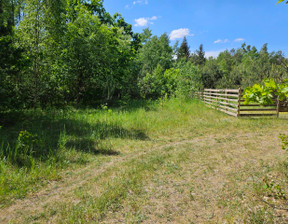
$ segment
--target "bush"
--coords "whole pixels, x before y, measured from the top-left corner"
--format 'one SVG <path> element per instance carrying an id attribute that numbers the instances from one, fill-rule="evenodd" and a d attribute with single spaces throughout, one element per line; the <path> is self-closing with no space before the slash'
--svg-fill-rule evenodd
<path id="1" fill-rule="evenodd" d="M 181 97 L 188 98 L 192 96 L 194 92 L 198 91 L 204 87 L 201 80 L 201 75 L 199 69 L 194 65 L 191 62 L 179 61 L 175 67 L 166 70 L 164 70 L 159 64 L 152 74 L 147 73 L 144 78 L 140 80 L 138 84 L 141 92 L 142 97 L 147 99 L 157 99 L 164 96 L 171 97 L 176 96 Z"/>
<path id="2" fill-rule="evenodd" d="M 288 151 L 288 136 L 283 134 L 280 134 L 279 138 L 281 139 L 282 145 L 282 149 Z"/>
<path id="3" fill-rule="evenodd" d="M 284 101 L 288 99 L 288 79 L 283 80 L 281 83 L 276 83 L 275 79 L 271 79 L 269 80 L 264 80 L 264 85 L 256 84 L 251 88 L 252 87 L 247 87 L 245 90 L 243 98 L 245 99 L 245 103 L 247 104 L 251 102 L 255 102 L 260 104 L 262 105 L 269 104 L 273 104 L 273 99 L 278 96 L 280 101 Z"/>
<path id="4" fill-rule="evenodd" d="M 11 147 L 12 146 L 8 145 L 4 146 L 4 142 L 2 142 L 2 144 L 0 148 L 0 159 L 4 159 L 9 161 L 13 164 L 20 166 L 20 167 L 33 168 L 35 164 L 35 158 L 37 151 L 38 148 L 40 148 L 40 140 L 38 136 L 27 131 L 21 131 L 18 136 L 16 143 L 16 145 Z"/>
<path id="5" fill-rule="evenodd" d="M 198 92 L 201 89 L 203 89 L 203 85 L 199 68 L 196 66 L 191 62 L 180 61 L 180 62 L 176 64 L 175 68 L 179 69 L 180 73 L 178 80 L 177 87 L 177 93 L 176 93 L 178 97 L 190 98 L 194 93 L 194 92 Z"/>
<path id="6" fill-rule="evenodd" d="M 154 99 L 160 98 L 164 91 L 164 69 L 159 64 L 152 74 L 147 73 L 145 77 L 144 78 L 140 80 L 138 84 L 140 89 L 140 93 L 143 98 Z"/>

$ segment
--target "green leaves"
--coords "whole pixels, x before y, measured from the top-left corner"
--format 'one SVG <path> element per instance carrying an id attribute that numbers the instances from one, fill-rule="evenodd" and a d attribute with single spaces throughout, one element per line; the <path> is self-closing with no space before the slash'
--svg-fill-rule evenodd
<path id="1" fill-rule="evenodd" d="M 284 2 L 286 0 L 280 0 L 276 3 L 278 4 Z M 285 4 L 288 4 L 288 2 L 287 0 Z"/>
<path id="2" fill-rule="evenodd" d="M 284 134 L 280 134 L 280 136 L 279 137 L 282 143 L 282 148 L 283 150 L 288 151 L 288 136 Z"/>
<path id="3" fill-rule="evenodd" d="M 139 62 L 142 66 L 141 71 L 141 76 L 145 76 L 148 73 L 152 74 L 159 64 L 160 65 L 166 70 L 172 67 L 172 57 L 173 51 L 170 45 L 169 44 L 169 38 L 167 34 L 164 34 L 159 37 L 155 36 L 154 36 L 149 40 L 147 40 L 144 46 L 140 49 L 139 54 Z"/>
<path id="4" fill-rule="evenodd" d="M 264 85 L 255 84 L 252 88 L 248 86 L 244 92 L 243 98 L 245 99 L 245 104 L 249 104 L 250 102 L 254 102 L 258 103 L 262 105 L 273 104 L 273 100 L 275 97 L 279 97 L 279 100 L 282 101 L 288 99 L 288 81 L 286 78 L 282 83 L 278 84 L 277 84 L 274 79 L 269 79 L 271 80 L 264 80 Z"/>

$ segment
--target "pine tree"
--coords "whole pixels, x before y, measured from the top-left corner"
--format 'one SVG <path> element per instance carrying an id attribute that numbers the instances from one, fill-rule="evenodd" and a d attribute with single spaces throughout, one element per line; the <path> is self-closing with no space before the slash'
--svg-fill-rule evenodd
<path id="1" fill-rule="evenodd" d="M 177 58 L 178 60 L 184 58 L 187 60 L 189 59 L 190 55 L 190 51 L 187 41 L 186 37 L 184 37 L 183 41 L 178 51 Z"/>
<path id="2" fill-rule="evenodd" d="M 204 65 L 206 61 L 204 47 L 203 49 L 203 44 L 201 44 L 198 51 L 197 49 L 196 51 L 191 57 L 192 62 L 196 65 Z"/>

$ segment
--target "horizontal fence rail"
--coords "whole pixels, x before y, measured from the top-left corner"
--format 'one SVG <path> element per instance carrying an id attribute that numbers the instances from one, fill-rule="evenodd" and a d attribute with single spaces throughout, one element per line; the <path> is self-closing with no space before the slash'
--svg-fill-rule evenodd
<path id="1" fill-rule="evenodd" d="M 252 117 L 275 116 L 279 117 L 279 112 L 288 112 L 288 102 L 281 102 L 277 99 L 273 99 L 273 104 L 269 105 L 262 105 L 254 103 L 250 104 L 244 104 L 243 93 L 243 89 L 203 89 L 205 91 L 196 93 L 196 94 L 207 106 L 225 113 L 231 116 L 238 117 Z"/>
<path id="2" fill-rule="evenodd" d="M 241 99 L 239 99 L 239 95 L 241 95 L 241 90 L 239 89 L 204 89 L 202 100 L 210 107 L 225 113 L 231 116 L 238 117 L 238 113 L 239 109 L 238 106 Z"/>

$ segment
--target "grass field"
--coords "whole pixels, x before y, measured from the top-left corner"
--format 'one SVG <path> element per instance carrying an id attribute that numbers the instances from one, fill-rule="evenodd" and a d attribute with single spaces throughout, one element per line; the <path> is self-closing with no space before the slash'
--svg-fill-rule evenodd
<path id="1" fill-rule="evenodd" d="M 16 114 L 2 114 L 3 126 L 0 133 L 2 139 L 0 169 L 0 223 L 159 223 L 288 223 L 288 154 L 281 149 L 279 133 L 288 134 L 288 120 L 284 115 L 279 119 L 272 118 L 250 119 L 238 119 L 206 107 L 199 101 L 174 100 L 151 102 L 134 102 L 120 108 L 84 109 L 78 110 L 71 108 L 65 111 L 29 111 Z M 33 136 L 26 135 L 26 140 L 19 136 L 19 132 L 26 130 Z M 31 148 L 30 154 L 25 157 L 23 151 Z"/>

